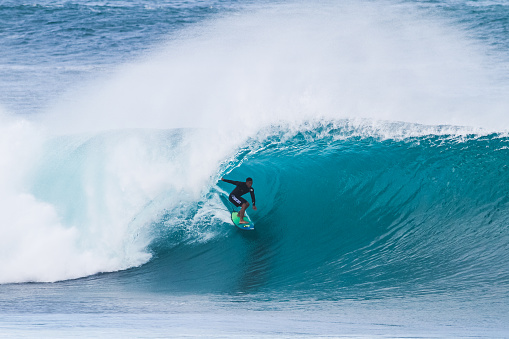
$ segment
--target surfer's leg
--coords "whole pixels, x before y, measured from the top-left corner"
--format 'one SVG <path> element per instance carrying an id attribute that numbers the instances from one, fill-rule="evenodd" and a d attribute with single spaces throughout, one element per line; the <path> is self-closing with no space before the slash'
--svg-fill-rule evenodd
<path id="1" fill-rule="evenodd" d="M 235 195 L 231 194 L 230 193 L 229 200 L 229 201 L 233 203 L 233 205 L 237 207 L 241 207 L 245 209 L 243 206 L 247 201 L 241 197 L 236 197 Z M 244 214 L 240 211 L 236 213 L 238 214 L 237 215 L 240 219 L 240 223 L 242 223 L 243 217 Z"/>
<path id="2" fill-rule="evenodd" d="M 245 221 L 244 220 L 245 210 L 246 210 L 248 206 L 249 208 L 249 204 L 250 203 L 246 202 L 242 204 L 242 207 L 238 214 L 240 220 L 239 223 L 242 224 L 246 224 L 249 222 Z"/>

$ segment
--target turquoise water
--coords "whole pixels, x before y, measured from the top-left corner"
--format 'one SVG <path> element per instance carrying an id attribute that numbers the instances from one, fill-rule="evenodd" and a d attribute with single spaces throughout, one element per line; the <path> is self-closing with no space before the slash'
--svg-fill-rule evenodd
<path id="1" fill-rule="evenodd" d="M 310 2 L 138 1 L 5 1 L 0 3 L 0 204 L 0 336 L 11 337 L 425 337 L 504 337 L 508 335 L 509 267 L 509 144 L 507 111 L 509 6 L 503 2 Z M 247 233 L 234 227 L 222 199 L 233 187 L 218 179 L 243 180 L 249 176 L 254 178 L 258 211 L 247 210 L 257 229 Z"/>

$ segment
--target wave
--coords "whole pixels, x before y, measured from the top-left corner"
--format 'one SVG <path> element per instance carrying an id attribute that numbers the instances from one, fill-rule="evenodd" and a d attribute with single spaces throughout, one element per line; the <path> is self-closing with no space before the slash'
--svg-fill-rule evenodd
<path id="1" fill-rule="evenodd" d="M 53 281 L 77 278 L 100 272 L 126 270 L 121 276 L 128 281 L 135 281 L 139 288 L 167 291 L 236 292 L 266 291 L 315 293 L 319 296 L 338 296 L 381 295 L 411 291 L 418 294 L 489 288 L 496 294 L 507 290 L 509 253 L 507 248 L 509 213 L 509 173 L 506 161 L 509 150 L 509 137 L 504 134 L 479 134 L 463 128 L 437 127 L 397 123 L 341 120 L 334 122 L 308 123 L 296 129 L 288 126 L 273 126 L 244 141 L 234 152 L 208 159 L 201 151 L 215 139 L 208 134 L 201 147 L 194 148 L 196 141 L 203 137 L 201 130 L 137 130 L 113 132 L 90 136 L 55 138 L 45 144 L 34 172 L 30 173 L 30 193 L 3 195 L 2 202 L 7 208 L 2 217 L 2 282 Z M 252 235 L 231 226 L 228 211 L 219 197 L 233 188 L 217 180 L 222 176 L 240 180 L 248 176 L 254 177 L 258 211 L 249 211 L 258 229 Z"/>
<path id="2" fill-rule="evenodd" d="M 362 134 L 346 122 L 295 133 L 283 140 L 278 133 L 240 154 L 228 175 L 234 178 L 254 177 L 259 211 L 250 212 L 257 226 L 256 236 L 234 230 L 228 222 L 228 213 L 221 208 L 216 195 L 229 188 L 221 183 L 208 194 L 208 205 L 217 208 L 201 226 L 217 235 L 204 242 L 176 237 L 180 240 L 168 247 L 167 239 L 152 245 L 156 259 L 138 270 L 152 289 L 245 292 L 264 290 L 283 292 L 303 291 L 320 295 L 337 296 L 381 295 L 411 291 L 416 294 L 472 290 L 490 287 L 492 294 L 505 293 L 509 272 L 505 264 L 509 258 L 506 246 L 509 196 L 507 157 L 509 139 L 505 135 L 447 134 L 433 134 L 401 138 Z"/>

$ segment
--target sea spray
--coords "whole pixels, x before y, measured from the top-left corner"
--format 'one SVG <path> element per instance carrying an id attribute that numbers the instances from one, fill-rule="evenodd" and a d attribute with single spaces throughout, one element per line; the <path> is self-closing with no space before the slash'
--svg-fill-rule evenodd
<path id="1" fill-rule="evenodd" d="M 106 75 L 71 93 L 46 113 L 53 129 L 66 131 L 99 130 L 130 128 L 158 128 L 203 127 L 252 134 L 270 124 L 323 118 L 327 120 L 365 118 L 436 125 L 441 124 L 464 125 L 492 128 L 508 128 L 504 115 L 507 99 L 496 95 L 508 86 L 499 77 L 500 71 L 480 45 L 439 17 L 425 16 L 426 12 L 403 6 L 388 6 L 372 3 L 324 3 L 311 5 L 300 3 L 257 6 L 251 10 L 211 20 L 184 31 L 176 38 L 138 59 L 120 66 L 114 74 Z"/>

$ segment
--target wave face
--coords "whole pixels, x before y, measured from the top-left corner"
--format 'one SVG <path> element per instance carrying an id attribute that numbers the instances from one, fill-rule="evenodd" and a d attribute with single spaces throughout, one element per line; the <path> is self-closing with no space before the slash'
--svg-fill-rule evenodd
<path id="1" fill-rule="evenodd" d="M 383 127 L 402 132 L 399 137 L 388 138 L 372 128 L 355 126 L 346 120 L 291 132 L 280 128 L 256 141 L 251 140 L 229 165 L 231 169 L 225 177 L 239 180 L 252 175 L 256 190 L 258 211 L 249 211 L 257 226 L 254 234 L 236 230 L 228 222 L 228 213 L 221 208 L 218 195 L 233 188 L 223 182 L 209 192 L 205 205 L 218 207 L 209 211 L 209 217 L 195 223 L 193 227 L 174 229 L 150 245 L 155 257 L 151 262 L 133 272 L 153 288 L 171 291 L 234 292 L 270 291 L 277 293 L 297 292 L 326 297 L 349 297 L 396 296 L 402 294 L 455 293 L 466 296 L 474 290 L 482 294 L 488 285 L 491 296 L 507 294 L 509 252 L 507 247 L 509 214 L 509 171 L 507 165 L 509 138 L 500 134 L 482 135 L 441 132 L 414 136 L 403 136 L 405 130 L 425 127 L 391 124 Z M 198 241 L 197 228 L 215 234 L 211 239 Z M 169 225 L 164 219 L 156 226 L 162 230 Z M 196 207 L 191 214 L 200 214 L 200 207 Z"/>

